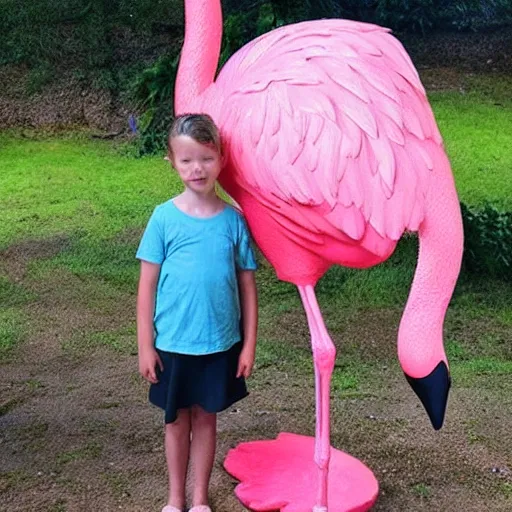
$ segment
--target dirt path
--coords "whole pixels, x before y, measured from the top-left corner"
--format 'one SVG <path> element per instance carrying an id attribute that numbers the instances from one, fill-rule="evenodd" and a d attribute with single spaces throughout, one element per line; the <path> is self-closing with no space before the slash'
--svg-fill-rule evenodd
<path id="1" fill-rule="evenodd" d="M 137 375 L 133 336 L 122 337 L 127 347 L 117 352 L 104 346 L 87 346 L 88 334 L 103 331 L 119 332 L 119 328 L 133 323 L 134 295 L 121 295 L 111 308 L 88 307 L 94 283 L 83 281 L 64 270 L 53 273 L 51 281 L 28 279 L 25 269 L 31 258 L 49 257 L 62 249 L 62 239 L 54 250 L 51 241 L 24 251 L 25 259 L 16 247 L 1 255 L 2 267 L 7 276 L 35 293 L 39 298 L 25 307 L 28 323 L 28 339 L 1 369 L 1 439 L 0 510 L 14 512 L 159 511 L 165 499 L 166 482 L 160 413 L 146 403 L 146 386 Z M 342 364 L 344 351 L 360 350 L 362 357 L 379 361 L 372 366 L 372 377 L 355 393 L 332 392 L 332 444 L 362 459 L 375 473 L 382 488 L 374 511 L 428 511 L 503 512 L 512 510 L 512 428 L 512 382 L 497 378 L 467 387 L 454 385 L 445 426 L 438 434 L 432 430 L 423 411 L 399 371 L 393 351 L 399 310 L 383 310 L 360 313 L 333 330 Z M 250 397 L 220 416 L 218 450 L 211 488 L 212 502 L 215 512 L 235 512 L 245 510 L 232 494 L 236 482 L 221 468 L 227 451 L 241 441 L 274 438 L 281 430 L 311 435 L 314 431 L 314 402 L 310 364 L 297 371 L 292 362 L 284 360 L 278 364 L 262 364 L 252 379 Z M 299 310 L 275 314 L 275 321 L 266 324 L 262 332 L 267 339 L 278 340 L 308 355 L 304 315 Z M 490 327 L 482 322 L 468 325 L 468 336 L 481 334 Z"/>

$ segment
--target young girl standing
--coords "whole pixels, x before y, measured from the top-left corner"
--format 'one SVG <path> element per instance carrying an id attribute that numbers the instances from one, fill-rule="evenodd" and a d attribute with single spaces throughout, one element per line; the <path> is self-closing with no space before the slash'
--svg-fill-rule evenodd
<path id="1" fill-rule="evenodd" d="M 216 414 L 247 395 L 245 380 L 251 373 L 255 356 L 257 320 L 257 298 L 254 272 L 256 265 L 247 228 L 241 215 L 217 196 L 215 185 L 222 166 L 222 154 L 219 132 L 208 115 L 184 115 L 176 118 L 169 134 L 168 156 L 184 185 L 183 193 L 156 207 L 148 223 L 137 252 L 141 265 L 137 304 L 137 332 L 139 352 L 139 369 L 142 376 L 151 383 L 149 398 L 152 403 L 165 411 L 165 448 L 169 477 L 168 503 L 161 512 L 182 512 L 185 507 L 185 487 L 187 470 L 190 459 L 193 477 L 192 512 L 211 512 L 208 503 L 208 486 L 213 465 L 216 441 Z"/>

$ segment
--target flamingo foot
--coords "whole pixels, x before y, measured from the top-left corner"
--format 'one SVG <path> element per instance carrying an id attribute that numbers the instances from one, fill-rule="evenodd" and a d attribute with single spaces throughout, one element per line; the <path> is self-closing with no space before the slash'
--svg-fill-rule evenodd
<path id="1" fill-rule="evenodd" d="M 235 489 L 236 496 L 249 509 L 260 512 L 280 511 L 285 512 L 366 512 L 375 503 L 378 492 L 378 483 L 373 474 L 363 463 L 348 454 L 332 448 L 329 468 L 328 509 L 315 504 L 318 468 L 313 461 L 315 438 L 288 433 L 280 433 L 275 440 L 243 443 L 229 451 L 224 463 L 225 470 L 241 482 Z"/>
<path id="2" fill-rule="evenodd" d="M 405 374 L 407 380 L 425 408 L 435 430 L 439 430 L 442 426 L 444 419 L 451 381 L 448 369 L 445 362 L 441 361 L 431 373 L 425 377 L 421 378 L 413 378 Z"/>

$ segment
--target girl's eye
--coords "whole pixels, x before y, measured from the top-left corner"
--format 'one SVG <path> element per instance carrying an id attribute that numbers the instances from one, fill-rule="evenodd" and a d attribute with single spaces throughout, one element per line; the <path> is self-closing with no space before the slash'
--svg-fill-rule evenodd
<path id="1" fill-rule="evenodd" d="M 183 158 L 182 163 L 186 164 L 190 162 L 190 160 L 188 159 L 184 159 Z"/>
<path id="2" fill-rule="evenodd" d="M 213 157 L 206 157 L 202 160 L 207 161 L 212 161 L 213 159 Z"/>

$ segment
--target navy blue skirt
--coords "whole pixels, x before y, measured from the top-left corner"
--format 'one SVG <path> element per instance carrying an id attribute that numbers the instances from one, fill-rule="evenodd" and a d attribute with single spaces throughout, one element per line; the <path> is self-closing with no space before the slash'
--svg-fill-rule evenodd
<path id="1" fill-rule="evenodd" d="M 165 411 L 165 423 L 173 423 L 177 418 L 178 409 L 189 408 L 195 405 L 202 407 L 206 412 L 215 413 L 220 412 L 248 395 L 244 377 L 236 378 L 239 357 L 242 347 L 242 342 L 238 342 L 227 351 L 204 355 L 187 355 L 157 350 L 164 367 L 163 372 L 157 371 L 158 383 L 150 386 L 149 399 L 151 403 Z"/>

